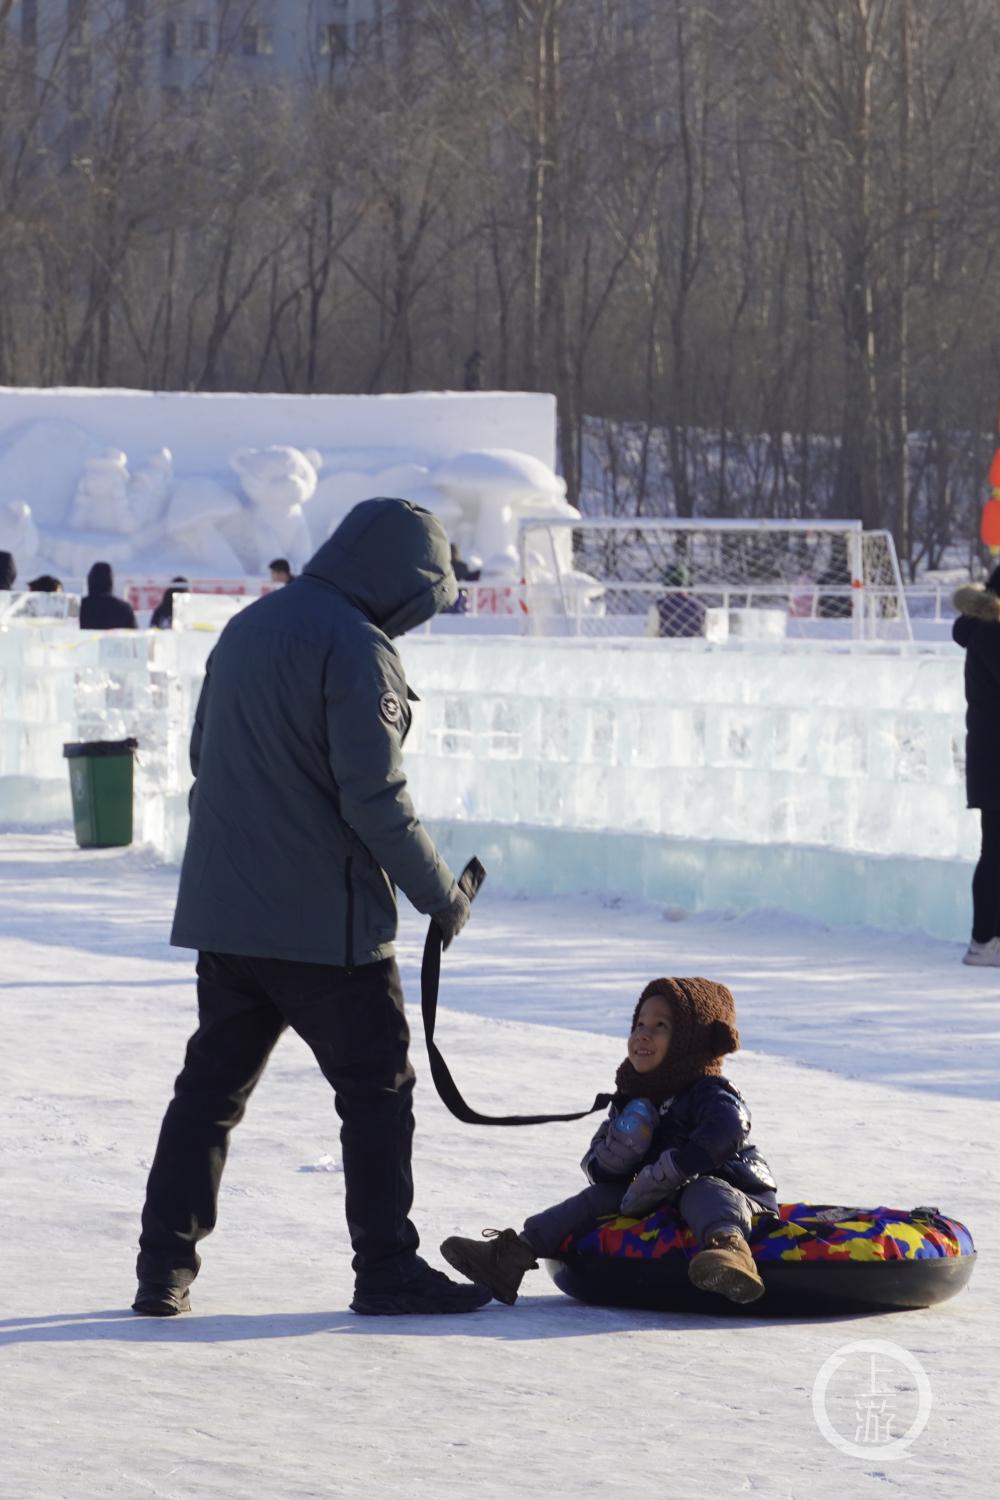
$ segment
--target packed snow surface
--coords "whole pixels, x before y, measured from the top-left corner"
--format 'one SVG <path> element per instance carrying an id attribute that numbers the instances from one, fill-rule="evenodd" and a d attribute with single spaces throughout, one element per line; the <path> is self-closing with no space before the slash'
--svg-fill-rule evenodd
<path id="1" fill-rule="evenodd" d="M 958 944 L 858 929 L 829 929 L 768 911 L 733 919 L 584 896 L 525 902 L 485 885 L 469 926 L 445 958 L 438 1039 L 469 1102 L 487 1112 L 570 1110 L 610 1085 L 637 990 L 656 974 L 704 974 L 734 987 L 745 1046 L 727 1069 L 754 1111 L 754 1137 L 777 1172 L 781 1198 L 848 1204 L 936 1205 L 970 1225 L 981 1255 L 968 1291 L 936 1309 L 881 1317 L 774 1321 L 589 1309 L 559 1294 L 542 1270 L 528 1277 L 519 1304 L 451 1319 L 359 1319 L 348 1311 L 351 1283 L 333 1098 L 303 1044 L 283 1038 L 232 1144 L 217 1232 L 207 1243 L 191 1316 L 159 1322 L 130 1314 L 138 1214 L 159 1123 L 195 1014 L 191 955 L 166 946 L 177 874 L 132 851 L 79 852 L 65 831 L 0 835 L 0 894 L 5 1032 L 0 1064 L 0 1230 L 5 1250 L 0 1335 L 0 1493 L 8 1500 L 195 1500 L 308 1500 L 365 1496 L 465 1500 L 622 1495 L 706 1498 L 993 1495 L 1000 1452 L 994 1415 L 998 1372 L 997 1173 L 1000 972 L 962 968 Z M 431 1261 L 443 1236 L 508 1223 L 577 1189 L 590 1122 L 514 1130 L 469 1129 L 450 1117 L 431 1089 L 419 1033 L 417 969 L 425 922 L 407 908 L 400 943 L 418 1066 L 415 1216 Z M 901 1461 L 849 1457 L 822 1438 L 810 1402 L 821 1364 L 844 1343 L 888 1339 L 920 1360 L 934 1395 L 929 1423 Z"/>

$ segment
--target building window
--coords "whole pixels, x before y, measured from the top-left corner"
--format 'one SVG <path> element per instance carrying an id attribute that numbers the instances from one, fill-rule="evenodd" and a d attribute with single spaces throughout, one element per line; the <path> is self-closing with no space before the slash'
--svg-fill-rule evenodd
<path id="1" fill-rule="evenodd" d="M 38 11 L 37 0 L 22 0 L 21 17 L 21 43 L 26 48 L 33 48 L 37 47 L 38 27 Z"/>
<path id="2" fill-rule="evenodd" d="M 317 47 L 320 55 L 334 59 L 342 57 L 347 53 L 347 26 L 340 23 L 322 23 L 317 28 Z"/>
<path id="3" fill-rule="evenodd" d="M 86 46 L 88 40 L 87 31 L 87 16 L 88 0 L 67 0 L 67 41 L 71 50 L 77 50 Z"/>
<path id="4" fill-rule="evenodd" d="M 181 41 L 179 22 L 168 20 L 164 22 L 163 35 L 163 56 L 167 59 L 173 58 L 179 54 Z"/>
<path id="5" fill-rule="evenodd" d="M 207 54 L 210 49 L 210 23 L 203 19 L 195 19 L 192 24 L 192 51 L 196 54 Z"/>
<path id="6" fill-rule="evenodd" d="M 242 31 L 242 52 L 244 56 L 271 56 L 274 50 L 273 25 L 263 24 L 251 22 L 243 24 Z"/>

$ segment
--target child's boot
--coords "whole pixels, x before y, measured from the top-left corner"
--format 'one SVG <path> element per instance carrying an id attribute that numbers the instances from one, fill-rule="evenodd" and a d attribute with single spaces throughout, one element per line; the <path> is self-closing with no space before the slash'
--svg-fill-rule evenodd
<path id="1" fill-rule="evenodd" d="M 511 1228 L 502 1230 L 486 1229 L 482 1231 L 484 1242 L 470 1238 L 451 1237 L 441 1244 L 440 1251 L 444 1259 L 461 1274 L 489 1289 L 496 1299 L 508 1305 L 514 1305 L 525 1271 L 538 1268 L 534 1249 Z"/>
<path id="2" fill-rule="evenodd" d="M 705 1247 L 692 1258 L 688 1272 L 690 1281 L 700 1290 L 715 1292 L 737 1303 L 748 1303 L 762 1296 L 765 1289 L 746 1240 L 736 1229 L 729 1231 L 720 1231 L 708 1236 Z"/>

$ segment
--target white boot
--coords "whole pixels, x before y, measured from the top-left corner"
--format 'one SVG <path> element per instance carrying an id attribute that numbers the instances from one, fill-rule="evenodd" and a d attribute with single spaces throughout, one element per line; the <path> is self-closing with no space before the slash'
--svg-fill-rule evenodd
<path id="1" fill-rule="evenodd" d="M 1000 967 L 1000 939 L 994 938 L 985 943 L 981 943 L 971 940 L 962 961 L 965 965 L 987 967 Z"/>

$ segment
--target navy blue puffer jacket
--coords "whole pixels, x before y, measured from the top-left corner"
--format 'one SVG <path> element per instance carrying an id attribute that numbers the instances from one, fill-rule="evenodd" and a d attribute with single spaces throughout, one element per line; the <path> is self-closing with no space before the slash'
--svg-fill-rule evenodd
<path id="1" fill-rule="evenodd" d="M 721 1076 L 706 1076 L 661 1105 L 659 1122 L 655 1129 L 649 1149 L 629 1177 L 656 1160 L 667 1150 L 674 1150 L 677 1168 L 688 1177 L 714 1176 L 730 1183 L 772 1212 L 777 1206 L 775 1179 L 767 1163 L 750 1139 L 751 1116 L 744 1098 L 733 1084 Z M 581 1164 L 591 1183 L 614 1181 L 616 1176 L 602 1169 L 594 1158 L 594 1149 L 606 1135 L 611 1122 L 628 1101 L 624 1096 L 616 1096 L 606 1120 L 601 1124 Z"/>

